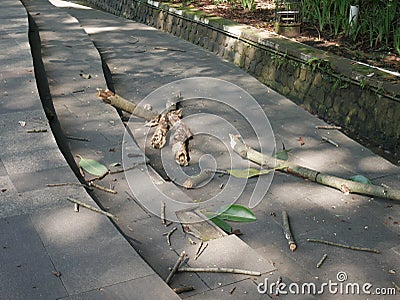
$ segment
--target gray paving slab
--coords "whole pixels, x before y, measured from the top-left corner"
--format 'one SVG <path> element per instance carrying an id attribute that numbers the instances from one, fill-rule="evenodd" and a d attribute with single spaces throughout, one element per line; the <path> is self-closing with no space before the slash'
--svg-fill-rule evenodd
<path id="1" fill-rule="evenodd" d="M 166 287 L 168 286 L 156 275 L 147 276 L 132 280 L 94 290 L 65 298 L 61 299 L 85 299 L 89 300 L 91 299 L 98 300 L 105 299 L 103 300 L 112 299 L 146 299 L 150 298 L 155 299 L 159 298 L 162 299 L 180 299 L 180 297 Z M 169 292 L 165 291 L 169 290 Z"/>
<path id="2" fill-rule="evenodd" d="M 81 209 L 80 213 L 75 213 L 71 206 L 52 212 L 40 213 L 32 216 L 33 222 L 43 242 L 57 269 L 64 274 L 62 279 L 67 291 L 71 294 L 83 292 L 118 282 L 123 282 L 133 279 L 153 274 L 150 268 L 128 244 L 113 226 L 109 226 L 109 221 L 102 216 L 87 210 Z"/>
<path id="3" fill-rule="evenodd" d="M 36 231 L 29 215 L 22 215 L 3 219 L 0 219 L 0 238 L 1 242 L 0 249 L 0 288 L 3 299 L 26 299 L 30 298 L 41 299 L 54 299 L 66 296 L 67 292 L 64 286 L 61 278 L 54 275 L 58 271 L 54 265 L 39 235 Z"/>

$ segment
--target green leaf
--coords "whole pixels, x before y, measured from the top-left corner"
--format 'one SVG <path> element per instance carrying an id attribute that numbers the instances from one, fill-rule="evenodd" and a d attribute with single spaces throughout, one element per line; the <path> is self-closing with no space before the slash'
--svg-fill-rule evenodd
<path id="1" fill-rule="evenodd" d="M 231 204 L 233 205 L 229 205 L 221 207 L 216 213 L 220 213 L 218 217 L 221 219 L 230 221 L 239 222 L 251 222 L 256 220 L 256 218 L 254 214 L 251 210 L 244 206 L 236 204 Z"/>
<path id="2" fill-rule="evenodd" d="M 292 150 L 290 147 L 290 149 L 286 149 L 284 144 L 282 142 L 282 150 L 279 151 L 272 156 L 278 159 L 283 160 L 285 161 L 288 160 L 288 152 Z"/>
<path id="3" fill-rule="evenodd" d="M 249 168 L 247 169 L 234 169 L 226 170 L 228 174 L 229 174 L 237 178 L 249 178 L 253 177 L 270 173 L 274 169 L 261 169 Z"/>
<path id="4" fill-rule="evenodd" d="M 92 159 L 83 158 L 82 156 L 78 155 L 77 156 L 79 159 L 80 157 L 79 166 L 81 168 L 85 171 L 93 175 L 100 177 L 102 177 L 108 173 L 108 168 L 100 163 Z"/>
<path id="5" fill-rule="evenodd" d="M 364 176 L 362 175 L 355 175 L 348 178 L 348 179 L 352 181 L 361 183 L 366 184 L 372 184 L 370 180 Z"/>
<path id="6" fill-rule="evenodd" d="M 219 217 L 215 217 L 210 219 L 213 223 L 223 230 L 228 233 L 231 233 L 232 229 L 230 225 L 226 222 L 220 218 Z"/>

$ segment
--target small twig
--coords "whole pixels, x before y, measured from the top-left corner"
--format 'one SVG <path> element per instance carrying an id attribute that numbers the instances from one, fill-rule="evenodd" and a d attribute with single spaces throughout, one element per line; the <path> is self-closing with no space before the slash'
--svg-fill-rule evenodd
<path id="1" fill-rule="evenodd" d="M 166 225 L 165 212 L 165 202 L 163 201 L 161 201 L 161 223 L 164 225 Z"/>
<path id="2" fill-rule="evenodd" d="M 27 130 L 27 133 L 43 133 L 47 132 L 47 129 L 30 129 L 32 130 Z"/>
<path id="3" fill-rule="evenodd" d="M 171 243 L 170 238 L 173 233 L 177 230 L 177 227 L 173 227 L 171 230 L 163 234 L 165 237 L 166 235 L 167 242 L 170 247 L 171 245 Z"/>
<path id="4" fill-rule="evenodd" d="M 171 51 L 186 52 L 185 50 L 173 48 L 163 47 L 154 47 L 155 50 L 162 50 Z"/>
<path id="5" fill-rule="evenodd" d="M 178 270 L 181 264 L 184 260 L 186 255 L 185 251 L 182 251 L 174 266 L 165 281 L 168 285 L 169 284 L 175 274 Z"/>
<path id="6" fill-rule="evenodd" d="M 89 186 L 93 187 L 106 192 L 113 194 L 117 194 L 117 191 L 104 187 L 93 182 L 94 181 L 89 181 Z"/>
<path id="7" fill-rule="evenodd" d="M 320 137 L 322 138 L 322 140 L 336 147 L 340 147 L 339 146 L 337 143 L 330 139 L 324 136 Z"/>
<path id="8" fill-rule="evenodd" d="M 219 273 L 228 273 L 241 274 L 257 276 L 261 276 L 261 273 L 256 271 L 252 271 L 239 269 L 231 268 L 198 268 L 186 267 L 182 267 L 177 270 L 180 272 L 200 272 Z"/>
<path id="9" fill-rule="evenodd" d="M 307 239 L 308 242 L 312 242 L 321 243 L 333 246 L 349 249 L 353 250 L 371 252 L 380 254 L 379 253 L 381 252 L 379 250 L 370 248 L 360 247 L 342 244 L 328 241 L 316 239 Z"/>
<path id="10" fill-rule="evenodd" d="M 235 292 L 236 286 L 232 288 L 229 292 L 229 294 L 233 294 L 234 290 Z"/>
<path id="11" fill-rule="evenodd" d="M 90 190 L 93 190 L 89 185 L 80 183 L 56 183 L 52 184 L 46 184 L 47 187 L 53 187 L 70 186 L 82 186 Z"/>
<path id="12" fill-rule="evenodd" d="M 81 141 L 87 142 L 91 141 L 87 138 L 72 136 L 70 136 L 68 135 L 64 137 L 67 139 Z"/>
<path id="13" fill-rule="evenodd" d="M 192 286 L 185 286 L 187 287 L 173 288 L 173 291 L 177 294 L 184 293 L 182 292 L 187 292 L 195 290 L 196 289 Z"/>
<path id="14" fill-rule="evenodd" d="M 201 242 L 195 253 L 195 256 L 197 256 L 201 249 L 204 243 L 202 240 Z"/>
<path id="15" fill-rule="evenodd" d="M 122 173 L 126 171 L 128 171 L 134 169 L 140 165 L 146 164 L 146 161 L 141 162 L 137 163 L 136 163 L 131 166 L 130 167 L 117 170 L 109 171 L 107 174 L 113 175 L 114 174 Z"/>
<path id="16" fill-rule="evenodd" d="M 393 286 L 397 289 L 398 292 L 400 292 L 400 286 L 398 285 L 394 282 L 392 282 Z"/>
<path id="17" fill-rule="evenodd" d="M 118 218 L 114 215 L 112 214 L 85 203 L 70 197 L 67 197 L 67 200 L 74 203 L 78 204 L 78 205 L 86 208 L 90 210 L 107 216 L 114 219 L 114 220 L 118 220 Z"/>
<path id="18" fill-rule="evenodd" d="M 323 256 L 319 261 L 316 266 L 318 268 L 320 268 L 323 263 L 326 259 L 327 258 L 327 254 L 324 254 Z"/>
<path id="19" fill-rule="evenodd" d="M 341 130 L 342 128 L 343 127 L 332 125 L 319 125 L 315 126 L 316 129 L 320 129 L 333 130 Z"/>
<path id="20" fill-rule="evenodd" d="M 198 260 L 197 259 L 205 250 L 208 246 L 208 243 L 206 243 L 202 249 L 195 255 L 194 260 Z"/>
<path id="21" fill-rule="evenodd" d="M 287 212 L 284 210 L 283 212 L 282 210 L 283 228 L 285 237 L 287 240 L 291 251 L 295 251 L 297 247 L 297 246 L 294 240 L 293 236 L 291 232 L 288 216 Z"/>

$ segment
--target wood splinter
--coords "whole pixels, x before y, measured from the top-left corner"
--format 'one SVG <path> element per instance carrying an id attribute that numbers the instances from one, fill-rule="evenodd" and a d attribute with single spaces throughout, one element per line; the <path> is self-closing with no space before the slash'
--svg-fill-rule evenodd
<path id="1" fill-rule="evenodd" d="M 282 210 L 283 227 L 285 238 L 287 239 L 289 246 L 289 248 L 292 252 L 296 250 L 297 246 L 294 240 L 293 236 L 291 232 L 288 215 L 286 211 L 284 210 L 283 212 Z"/>
<path id="2" fill-rule="evenodd" d="M 180 114 L 169 114 L 169 121 L 172 127 L 176 128 L 172 139 L 172 152 L 174 153 L 175 161 L 181 166 L 187 166 L 189 162 L 189 157 L 187 149 L 187 141 L 192 137 L 192 133 L 188 127 L 180 118 Z"/>
<path id="3" fill-rule="evenodd" d="M 316 268 L 320 268 L 323 263 L 326 259 L 327 258 L 327 254 L 324 254 L 322 258 L 320 259 L 316 265 Z"/>
<path id="4" fill-rule="evenodd" d="M 170 283 L 173 277 L 178 270 L 180 266 L 184 260 L 186 255 L 185 251 L 182 251 L 174 266 L 165 281 L 168 285 Z"/>

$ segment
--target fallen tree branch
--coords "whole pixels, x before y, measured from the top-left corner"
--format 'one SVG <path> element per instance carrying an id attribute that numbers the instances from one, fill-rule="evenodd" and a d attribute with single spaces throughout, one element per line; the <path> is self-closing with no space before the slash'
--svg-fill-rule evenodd
<path id="1" fill-rule="evenodd" d="M 183 187 L 187 189 L 194 188 L 212 176 L 213 175 L 210 175 L 208 171 L 202 170 L 199 174 L 192 176 L 186 179 L 184 183 L 183 182 Z"/>
<path id="2" fill-rule="evenodd" d="M 276 168 L 281 171 L 327 186 L 341 190 L 345 188 L 351 193 L 354 193 L 383 198 L 395 200 L 400 200 L 400 190 L 392 189 L 370 184 L 361 183 L 322 173 L 290 162 L 277 159 L 259 152 L 246 145 L 239 136 L 230 134 L 231 141 L 230 142 L 232 149 L 243 158 L 256 163 L 262 166 L 266 166 L 270 168 Z"/>
<path id="3" fill-rule="evenodd" d="M 67 200 L 74 203 L 86 208 L 97 213 L 99 213 L 114 219 L 114 220 L 118 220 L 118 218 L 114 215 L 112 214 L 85 203 L 70 197 L 67 197 Z"/>
<path id="4" fill-rule="evenodd" d="M 354 250 L 358 251 L 362 251 L 375 253 L 379 254 L 380 252 L 379 250 L 370 248 L 360 247 L 342 244 L 325 240 L 313 239 L 310 238 L 306 240 L 309 242 L 313 242 L 325 244 L 338 247 Z"/>
<path id="5" fill-rule="evenodd" d="M 284 210 L 283 212 L 282 210 L 283 227 L 285 238 L 287 239 L 289 246 L 289 247 L 292 252 L 296 250 L 297 246 L 293 238 L 290 227 L 288 215 L 286 211 Z"/>
<path id="6" fill-rule="evenodd" d="M 97 90 L 97 97 L 101 99 L 105 102 L 109 104 L 128 113 L 132 114 L 140 118 L 147 120 L 151 120 L 156 117 L 157 117 L 158 113 L 144 108 L 133 103 L 114 93 L 107 89 L 106 90 L 99 88 Z"/>
<path id="7" fill-rule="evenodd" d="M 180 272 L 200 272 L 219 273 L 227 273 L 242 274 L 256 276 L 261 276 L 261 273 L 256 271 L 252 271 L 239 269 L 231 268 L 222 268 L 224 267 L 218 268 L 200 268 L 186 267 L 182 267 L 177 270 Z"/>

